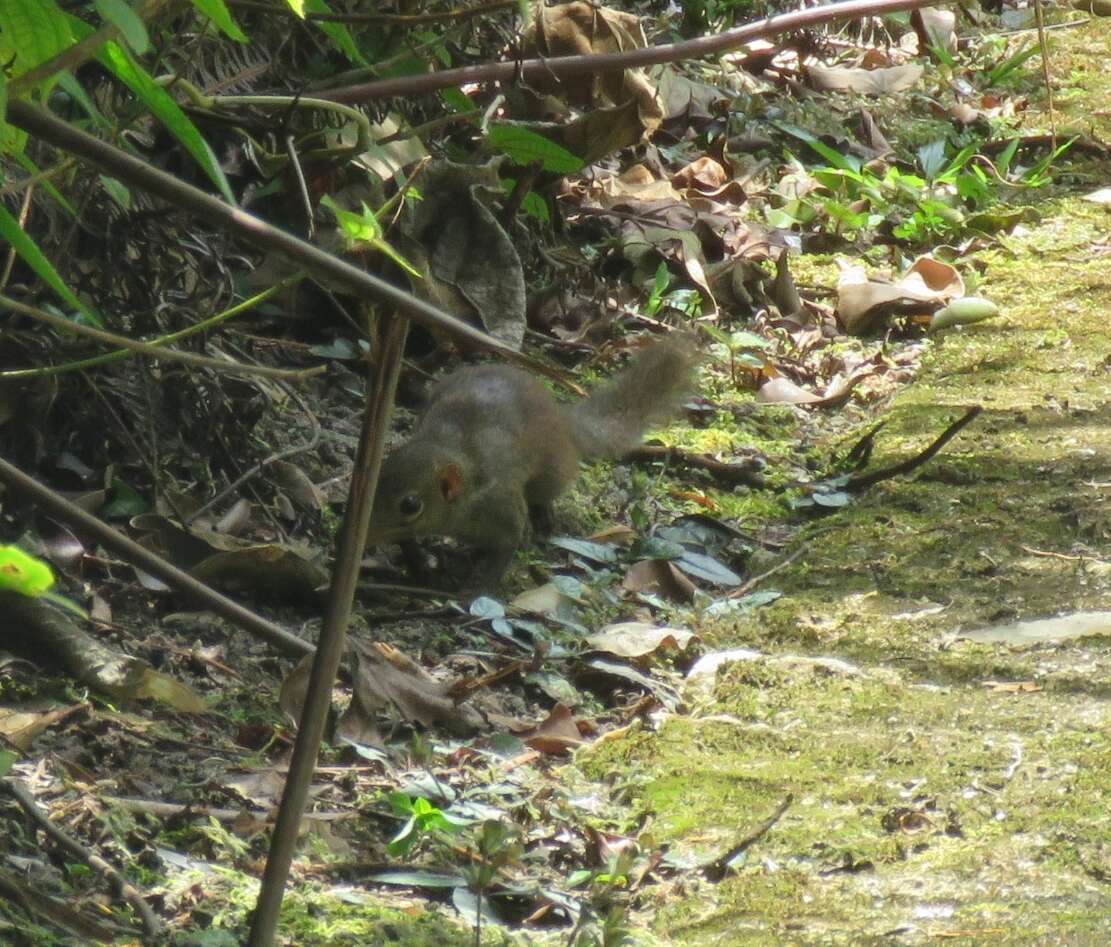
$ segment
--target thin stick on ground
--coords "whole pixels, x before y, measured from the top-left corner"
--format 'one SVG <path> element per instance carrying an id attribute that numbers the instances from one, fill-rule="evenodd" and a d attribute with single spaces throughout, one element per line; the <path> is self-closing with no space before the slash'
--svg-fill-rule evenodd
<path id="1" fill-rule="evenodd" d="M 315 650 L 311 644 L 249 610 L 233 600 L 217 592 L 160 556 L 129 538 L 0 457 L 0 482 L 25 495 L 38 507 L 66 525 L 90 535 L 108 550 L 131 564 L 160 579 L 177 592 L 208 608 L 238 627 L 268 642 L 284 654 L 298 658 Z"/>
<path id="2" fill-rule="evenodd" d="M 111 882 L 117 889 L 121 898 L 132 907 L 140 919 L 147 940 L 152 940 L 160 935 L 162 928 L 161 923 L 141 893 L 114 867 L 99 855 L 83 846 L 50 820 L 49 816 L 43 811 L 27 788 L 17 779 L 4 780 L 5 787 L 32 820 L 69 855 L 88 865 Z"/>
<path id="3" fill-rule="evenodd" d="M 908 473 L 929 461 L 954 437 L 982 411 L 982 406 L 973 406 L 959 419 L 951 425 L 932 443 L 917 455 L 903 462 L 870 473 L 852 477 L 845 486 L 846 491 L 860 491 L 884 480 Z"/>
<path id="4" fill-rule="evenodd" d="M 702 873 L 709 881 L 721 881 L 729 872 L 731 862 L 767 834 L 782 817 L 793 802 L 793 795 L 788 793 L 772 814 L 752 831 L 727 851 L 710 862 L 701 866 Z"/>

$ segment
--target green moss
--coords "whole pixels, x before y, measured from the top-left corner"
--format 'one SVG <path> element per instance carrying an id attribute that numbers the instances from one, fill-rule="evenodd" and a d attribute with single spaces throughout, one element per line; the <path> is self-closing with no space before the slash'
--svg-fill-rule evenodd
<path id="1" fill-rule="evenodd" d="M 594 779 L 627 772 L 628 824 L 691 865 L 717 857 L 761 823 L 790 792 L 794 800 L 782 818 L 750 849 L 735 875 L 716 886 L 686 871 L 682 898 L 667 900 L 654 918 L 658 936 L 674 944 L 879 944 L 903 930 L 906 943 L 983 937 L 995 944 L 1098 944 L 1111 939 L 1111 863 L 1111 640 L 1096 638 L 1015 647 L 962 640 L 957 633 L 980 625 L 1107 605 L 1111 597 L 1111 507 L 1105 485 L 1111 477 L 1111 284 L 1106 209 L 1066 196 L 1060 186 L 1022 195 L 1035 209 L 1038 223 L 977 254 L 984 293 L 1002 306 L 1000 319 L 929 338 L 920 375 L 885 408 L 871 466 L 894 464 L 920 451 L 971 404 L 983 405 L 983 414 L 931 462 L 910 475 L 880 483 L 850 505 L 803 528 L 804 556 L 765 583 L 785 596 L 760 611 L 718 619 L 689 616 L 708 650 L 748 646 L 767 655 L 722 669 L 709 691 L 691 694 L 692 714 L 581 754 L 581 765 Z M 799 411 L 754 406 L 686 442 L 710 450 L 749 436 L 779 464 L 822 462 L 875 421 L 848 406 L 833 433 L 822 433 Z M 1094 21 L 1091 30 L 1062 31 L 1052 37 L 1054 75 L 1067 77 L 1062 122 L 1111 99 L 1111 74 L 1097 66 L 1111 55 L 1111 23 Z M 724 513 L 764 521 L 783 518 L 783 498 L 763 502 L 710 491 Z M 829 261 L 803 257 L 793 269 L 800 282 L 833 282 Z M 1087 162 L 1073 168 L 1073 180 L 1107 178 L 1108 166 Z M 826 656 L 851 661 L 851 668 L 806 660 Z"/>

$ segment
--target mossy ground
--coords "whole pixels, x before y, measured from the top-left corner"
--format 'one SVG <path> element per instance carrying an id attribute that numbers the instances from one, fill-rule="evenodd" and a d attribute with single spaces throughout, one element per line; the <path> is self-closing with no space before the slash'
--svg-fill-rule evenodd
<path id="1" fill-rule="evenodd" d="M 1095 945 L 1111 942 L 1111 642 L 1101 637 L 1023 646 L 973 644 L 957 633 L 992 622 L 1111 607 L 1111 212 L 1052 191 L 1030 195 L 1039 222 L 975 255 L 985 274 L 981 291 L 1001 305 L 1003 318 L 932 339 L 918 379 L 885 406 L 873 464 L 882 467 L 918 452 L 968 406 L 980 404 L 984 414 L 935 460 L 908 478 L 885 481 L 847 508 L 810 527 L 807 553 L 769 583 L 785 594 L 775 605 L 727 622 L 695 622 L 707 648 L 750 647 L 766 655 L 723 670 L 690 715 L 580 756 L 587 774 L 624 780 L 636 773 L 628 826 L 696 861 L 725 850 L 763 820 L 789 792 L 795 801 L 733 876 L 715 885 L 689 874 L 643 901 L 643 918 L 660 942 L 679 944 L 782 944 L 959 943 Z M 1094 20 L 1088 28 L 1053 34 L 1053 67 L 1062 122 L 1088 121 L 1107 137 L 1111 22 Z M 1111 166 L 1104 160 L 1081 167 L 1076 175 L 1093 189 L 1111 184 Z M 851 667 L 797 660 L 819 656 L 845 659 Z M 861 431 L 876 419 L 862 412 L 855 419 Z"/>

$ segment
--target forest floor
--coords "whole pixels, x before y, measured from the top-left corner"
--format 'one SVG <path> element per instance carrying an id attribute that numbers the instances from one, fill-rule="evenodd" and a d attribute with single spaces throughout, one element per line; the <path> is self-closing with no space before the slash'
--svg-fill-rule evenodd
<path id="1" fill-rule="evenodd" d="M 1111 183 L 1107 154 L 1069 163 L 1071 179 L 1028 193 L 1032 219 L 960 260 L 984 274 L 978 292 L 1000 305 L 999 318 L 917 340 L 913 382 L 890 395 L 829 410 L 753 402 L 700 431 L 678 422 L 665 435 L 678 446 L 710 451 L 717 442 L 740 454 L 756 437 L 773 475 L 838 455 L 882 421 L 870 470 L 912 458 L 970 407 L 983 410 L 941 453 L 908 475 L 884 480 L 820 517 L 790 505 L 806 491 L 705 491 L 721 520 L 769 542 L 746 563 L 749 576 L 777 567 L 758 587 L 769 603 L 747 611 L 621 598 L 611 574 L 581 622 L 585 634 L 630 611 L 694 632 L 696 647 L 635 680 L 608 681 L 612 702 L 567 682 L 587 648 L 554 636 L 523 652 L 480 625 L 490 614 L 435 606 L 396 631 L 358 614 L 352 637 L 370 636 L 469 681 L 526 655 L 495 700 L 493 735 L 458 741 L 445 719 L 412 731 L 394 718 L 387 752 L 371 741 L 327 748 L 283 907 L 281 943 L 301 946 L 347 944 L 742 945 L 898 944 L 1099 945 L 1111 943 L 1111 207 L 1079 198 Z M 87 847 L 120 862 L 183 947 L 230 947 L 242 941 L 267 850 L 266 818 L 280 798 L 290 733 L 280 683 L 289 665 L 264 644 L 197 614 L 160 614 L 123 564 L 108 564 L 128 587 L 108 635 L 203 692 L 206 713 L 189 715 L 151 704 L 116 706 L 71 680 L 28 672 L 10 688 L 16 698 L 45 691 L 72 706 L 37 738 L 15 771 Z M 1050 35 L 1060 121 L 1083 121 L 1095 141 L 1111 142 L 1111 17 Z M 449 834 L 432 802 L 442 794 L 470 825 L 513 825 L 525 841 L 500 895 L 512 923 L 475 930 L 459 919 L 484 914 L 472 895 L 490 854 Z M 582 526 L 608 526 L 608 495 L 630 487 L 652 492 L 644 510 L 692 509 L 690 483 L 599 467 L 586 474 L 562 508 Z M 44 857 L 37 827 L 13 817 L 5 857 L 110 915 L 117 901 L 76 857 Z M 549 736 L 558 750 L 526 752 L 514 724 L 559 701 L 576 708 L 570 727 Z M 0 943 L 87 943 L 15 914 L 0 914 Z M 794 276 L 812 287 L 837 283 L 834 260 L 804 256 Z M 279 619 L 310 634 L 321 612 L 318 600 Z M 406 820 L 395 796 L 413 801 L 414 844 L 397 850 Z M 701 380 L 718 394 L 725 370 L 710 360 Z M 571 927 L 574 916 L 597 922 L 597 940 Z M 620 906 L 608 937 L 600 921 L 608 902 Z M 695 674 L 699 654 L 719 661 L 715 672 Z M 1052 628 L 1013 625 L 1066 615 Z M 1026 124 L 1044 128 L 1046 115 L 1031 108 Z M 666 691 L 680 699 L 638 710 Z M 741 847 L 726 869 L 716 860 Z"/>
<path id="2" fill-rule="evenodd" d="M 679 882 L 678 890 L 652 900 L 646 921 L 662 944 L 1096 944 L 1111 943 L 1111 410 L 1111 214 L 1103 207 L 1068 198 L 1038 203 L 1038 223 L 979 256 L 986 268 L 982 291 L 1002 305 L 1004 318 L 938 338 L 925 355 L 919 376 L 884 411 L 874 465 L 896 462 L 919 450 L 963 408 L 981 404 L 984 413 L 935 461 L 909 478 L 885 482 L 811 528 L 806 554 L 770 581 L 784 598 L 737 620 L 695 624 L 707 646 L 758 651 L 720 669 L 689 716 L 578 756 L 587 773 L 632 785 L 631 814 L 654 839 L 698 857 L 746 836 L 792 794 L 787 812 L 748 852 L 743 868 L 719 884 Z M 1111 128 L 1106 79 L 1093 76 L 1111 57 L 1111 30 L 1055 36 L 1058 106 L 1090 118 L 1105 141 Z M 1047 640 L 999 625 L 1099 609 L 1084 635 L 1058 626 Z"/>
<path id="3" fill-rule="evenodd" d="M 651 924 L 666 944 L 991 942 L 997 944 L 1103 944 L 1111 939 L 1111 573 L 1111 224 L 1106 210 L 1064 200 L 1049 208 L 1035 229 L 991 254 L 985 289 L 1005 307 L 1005 319 L 947 337 L 927 354 L 919 378 L 887 410 L 876 463 L 894 462 L 919 449 L 962 408 L 979 403 L 985 412 L 941 459 L 909 480 L 887 482 L 814 528 L 805 555 L 771 581 L 784 598 L 739 620 L 695 624 L 706 645 L 760 651 L 721 670 L 692 715 L 579 757 L 587 772 L 635 782 L 632 807 L 655 838 L 703 855 L 745 835 L 792 793 L 788 812 L 750 852 L 745 868 L 718 885 L 684 883 L 683 897 L 663 897 Z M 977 639 L 975 629 L 1102 608 L 1103 619 L 1082 637 L 1027 641 L 1014 632 Z"/>

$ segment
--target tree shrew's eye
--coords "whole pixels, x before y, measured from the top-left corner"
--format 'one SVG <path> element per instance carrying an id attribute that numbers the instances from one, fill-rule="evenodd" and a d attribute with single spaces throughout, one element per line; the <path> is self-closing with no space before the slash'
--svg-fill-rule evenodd
<path id="1" fill-rule="evenodd" d="M 407 495 L 400 500 L 399 509 L 402 515 L 408 517 L 415 517 L 422 511 L 423 505 L 419 496 L 415 495 Z"/>

